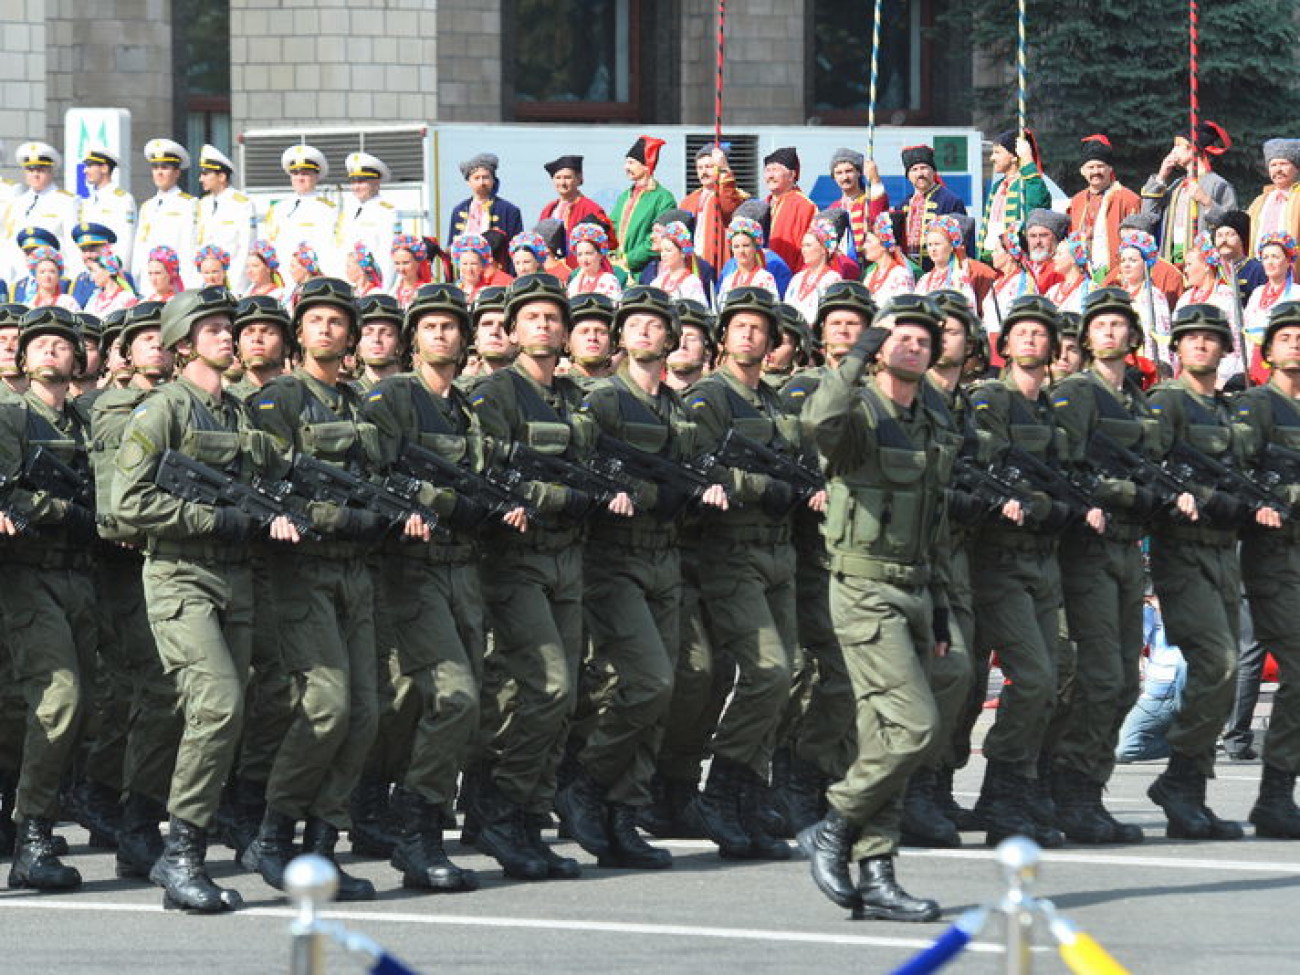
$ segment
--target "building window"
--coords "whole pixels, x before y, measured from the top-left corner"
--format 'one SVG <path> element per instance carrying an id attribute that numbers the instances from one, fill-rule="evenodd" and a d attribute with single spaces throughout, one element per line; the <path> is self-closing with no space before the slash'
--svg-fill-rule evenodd
<path id="1" fill-rule="evenodd" d="M 816 0 L 814 7 L 814 32 L 812 113 L 830 124 L 865 125 L 870 93 L 870 67 L 874 0 Z M 906 124 L 924 121 L 929 108 L 922 83 L 927 52 L 921 33 L 929 18 L 929 0 L 883 0 L 878 65 L 876 116 L 877 124 Z"/>
<path id="2" fill-rule="evenodd" d="M 175 118 L 179 138 L 197 154 L 197 147 L 206 142 L 229 154 L 233 146 L 231 116 L 231 79 L 230 0 L 175 0 L 173 8 L 173 35 Z M 198 191 L 197 164 L 187 174 L 192 190 Z"/>
<path id="3" fill-rule="evenodd" d="M 521 121 L 636 121 L 639 116 L 639 38 L 640 0 L 516 0 L 512 22 L 514 117 Z"/>

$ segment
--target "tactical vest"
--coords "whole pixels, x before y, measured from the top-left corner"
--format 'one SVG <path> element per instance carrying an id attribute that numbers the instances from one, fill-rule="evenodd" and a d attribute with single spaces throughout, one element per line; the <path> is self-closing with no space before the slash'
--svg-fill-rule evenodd
<path id="1" fill-rule="evenodd" d="M 573 430 L 566 419 L 567 408 L 562 405 L 559 411 L 546 402 L 528 379 L 512 369 L 506 372 L 513 384 L 516 396 L 516 402 L 522 417 L 524 426 L 522 442 L 541 453 L 556 456 L 564 455 L 572 441 Z"/>
<path id="2" fill-rule="evenodd" d="M 108 541 L 143 542 L 145 533 L 124 527 L 110 515 L 115 457 L 122 441 L 122 436 L 133 411 L 153 391 L 132 386 L 118 390 L 107 390 L 95 400 L 92 426 L 93 438 L 90 445 L 90 455 L 95 476 L 99 536 Z M 118 546 L 105 546 L 104 549 L 116 549 Z"/>
<path id="3" fill-rule="evenodd" d="M 919 402 L 914 406 L 924 416 L 925 438 L 921 444 L 913 441 L 873 387 L 867 386 L 861 396 L 875 432 L 867 456 L 858 468 L 840 475 L 829 483 L 826 534 L 831 571 L 880 580 L 902 586 L 922 587 L 930 582 L 930 561 L 942 515 L 943 487 L 949 480 L 956 455 L 956 445 L 943 442 L 939 434 L 942 421 Z"/>
<path id="4" fill-rule="evenodd" d="M 374 425 L 351 416 L 341 418 L 320 399 L 305 381 L 301 385 L 303 396 L 299 417 L 299 432 L 303 450 L 314 457 L 344 468 L 359 475 L 379 461 L 380 454 L 378 432 Z M 349 408 L 348 412 L 354 415 L 347 391 L 339 386 L 340 402 Z"/>
<path id="5" fill-rule="evenodd" d="M 434 395 L 417 380 L 410 383 L 411 405 L 416 415 L 417 429 L 406 432 L 412 441 L 448 460 L 463 464 L 474 452 L 469 438 L 470 424 L 462 409 L 458 409 L 454 399 L 458 394 L 453 391 L 446 409 L 436 401 Z"/>
<path id="6" fill-rule="evenodd" d="M 26 450 L 29 456 L 39 447 L 66 464 L 81 477 L 90 481 L 92 474 L 87 447 L 89 431 L 70 402 L 65 408 L 72 428 L 66 432 L 53 424 L 30 404 L 24 405 L 26 416 L 25 428 Z M 32 534 L 10 538 L 5 542 L 6 554 L 15 560 L 55 567 L 59 566 L 89 568 L 89 561 L 84 542 L 77 542 L 63 525 L 47 525 Z M 75 557 L 75 564 L 65 561 L 65 557 Z"/>

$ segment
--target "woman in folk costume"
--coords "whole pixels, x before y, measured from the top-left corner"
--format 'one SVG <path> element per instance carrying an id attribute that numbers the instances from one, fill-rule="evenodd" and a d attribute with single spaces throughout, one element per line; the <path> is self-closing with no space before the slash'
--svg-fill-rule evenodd
<path id="1" fill-rule="evenodd" d="M 1276 231 L 1266 234 L 1260 239 L 1257 255 L 1264 268 L 1267 281 L 1252 293 L 1244 313 L 1244 330 L 1250 346 L 1250 372 L 1252 383 L 1262 385 L 1268 381 L 1269 370 L 1262 361 L 1260 347 L 1267 329 L 1271 309 L 1279 303 L 1300 300 L 1300 287 L 1295 283 L 1293 270 L 1297 256 L 1297 241 L 1290 233 Z"/>
<path id="2" fill-rule="evenodd" d="M 1141 231 L 1125 230 L 1122 234 L 1117 259 L 1117 284 L 1128 292 L 1138 317 L 1144 340 L 1143 355 L 1154 362 L 1162 363 L 1172 369 L 1174 365 L 1170 345 L 1171 314 L 1168 301 L 1163 292 L 1151 285 L 1150 270 L 1159 255 L 1154 236 Z"/>
<path id="3" fill-rule="evenodd" d="M 1048 289 L 1046 297 L 1055 304 L 1060 311 L 1081 314 L 1083 301 L 1093 286 L 1089 261 L 1089 249 L 1087 241 L 1079 233 L 1071 233 L 1058 244 L 1052 258 L 1053 269 L 1061 276 L 1062 280 Z"/>
<path id="4" fill-rule="evenodd" d="M 199 271 L 203 287 L 229 287 L 229 271 L 232 260 L 230 253 L 216 245 L 208 244 L 198 250 L 194 259 L 195 268 Z"/>
<path id="5" fill-rule="evenodd" d="M 84 311 L 102 319 L 114 312 L 132 307 L 138 303 L 139 299 L 126 277 L 121 260 L 118 256 L 106 250 L 87 260 L 87 268 L 96 288 L 87 301 Z"/>
<path id="6" fill-rule="evenodd" d="M 345 256 L 345 278 L 352 287 L 357 299 L 382 290 L 383 274 L 373 253 L 365 243 L 357 240 Z"/>
<path id="7" fill-rule="evenodd" d="M 609 236 L 598 223 L 584 221 L 575 226 L 569 235 L 568 251 L 576 260 L 578 265 L 568 280 L 567 291 L 570 298 L 585 294 L 602 294 L 616 301 L 621 297 L 622 289 L 609 261 Z"/>
<path id="8" fill-rule="evenodd" d="M 679 221 L 671 221 L 663 227 L 658 239 L 659 271 L 651 285 L 662 290 L 675 300 L 693 300 L 707 305 L 707 299 L 702 281 L 698 273 L 693 239 L 685 224 Z"/>
<path id="9" fill-rule="evenodd" d="M 291 312 L 296 307 L 302 287 L 310 280 L 324 277 L 320 258 L 316 250 L 308 243 L 303 241 L 289 255 L 287 270 L 289 279 L 293 284 L 286 304 Z"/>
<path id="10" fill-rule="evenodd" d="M 932 219 L 923 236 L 923 246 L 934 267 L 917 282 L 917 293 L 925 294 L 941 290 L 953 290 L 962 293 L 973 308 L 979 307 L 968 270 L 963 231 L 958 221 L 951 214 L 942 214 Z"/>
<path id="11" fill-rule="evenodd" d="M 451 246 L 452 257 L 457 273 L 457 285 L 464 293 L 468 302 L 472 302 L 481 290 L 488 285 L 488 274 L 492 261 L 492 251 L 485 237 L 478 234 L 462 234 L 453 239 Z"/>
<path id="12" fill-rule="evenodd" d="M 878 306 L 883 306 L 891 297 L 916 292 L 916 281 L 911 267 L 898 244 L 893 218 L 889 212 L 882 212 L 876 216 L 864 237 L 861 256 L 867 268 L 863 280 Z"/>
<path id="13" fill-rule="evenodd" d="M 1210 233 L 1202 231 L 1193 238 L 1191 247 L 1185 251 L 1185 271 L 1188 287 L 1175 304 L 1174 312 L 1191 304 L 1209 304 L 1221 309 L 1235 334 L 1243 323 L 1244 314 L 1226 274 L 1223 259 Z M 1234 339 L 1234 347 L 1225 354 L 1219 365 L 1218 373 L 1220 384 L 1243 372 L 1243 350 L 1237 347 Z"/>
<path id="14" fill-rule="evenodd" d="M 495 249 L 492 256 L 499 266 L 509 270 L 508 242 L 524 229 L 519 208 L 498 196 L 500 185 L 498 176 L 499 160 L 495 154 L 481 153 L 461 163 L 459 168 L 471 192 L 471 196 L 457 205 L 451 213 L 448 238 L 470 234 L 482 236 Z"/>
<path id="15" fill-rule="evenodd" d="M 999 275 L 984 300 L 981 310 L 981 317 L 986 330 L 991 337 L 1000 334 L 1002 317 L 1010 308 L 1012 301 L 1025 295 L 1038 295 L 1036 282 L 1027 265 L 1026 244 L 1020 232 L 1004 232 L 993 240 L 991 253 L 992 265 Z"/>
<path id="16" fill-rule="evenodd" d="M 539 233 L 525 231 L 515 236 L 509 243 L 509 252 L 517 275 L 522 276 L 535 273 L 552 273 L 547 270 L 546 263 L 550 256 L 545 242 Z"/>
<path id="17" fill-rule="evenodd" d="M 285 286 L 279 270 L 280 266 L 277 252 L 273 244 L 267 240 L 259 239 L 252 242 L 244 273 L 249 283 L 248 288 L 241 297 L 267 295 L 282 303 L 285 301 Z"/>
<path id="18" fill-rule="evenodd" d="M 396 275 L 393 287 L 393 294 L 402 308 L 408 307 L 414 299 L 415 294 L 422 285 L 431 282 L 432 276 L 428 247 L 424 240 L 416 236 L 403 234 L 395 236 L 392 246 L 392 254 Z"/>
<path id="19" fill-rule="evenodd" d="M 742 216 L 732 218 L 727 234 L 733 261 L 728 264 L 730 268 L 719 284 L 717 302 L 720 307 L 726 296 L 733 288 L 756 287 L 768 290 L 777 300 L 781 297 L 774 276 L 767 269 L 764 248 L 765 236 L 761 225 L 758 221 Z"/>
<path id="20" fill-rule="evenodd" d="M 177 252 L 169 246 L 160 245 L 153 248 L 148 255 L 146 270 L 152 292 L 146 300 L 164 302 L 169 301 L 185 288 L 179 270 L 180 261 Z"/>
<path id="21" fill-rule="evenodd" d="M 785 302 L 797 309 L 807 321 L 815 321 L 821 296 L 829 286 L 844 279 L 830 264 L 839 238 L 838 230 L 832 222 L 819 217 L 814 219 L 803 236 L 801 243 L 802 269 L 792 278 L 785 295 Z"/>

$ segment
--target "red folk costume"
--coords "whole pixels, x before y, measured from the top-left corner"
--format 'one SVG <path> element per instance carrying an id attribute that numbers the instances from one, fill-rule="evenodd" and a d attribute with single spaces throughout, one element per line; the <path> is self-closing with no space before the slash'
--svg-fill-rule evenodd
<path id="1" fill-rule="evenodd" d="M 718 174 L 716 191 L 701 186 L 680 200 L 679 207 L 696 215 L 694 241 L 696 253 L 715 268 L 722 268 L 731 257 L 729 236 L 726 231 L 737 208 L 749 195 L 737 186 L 734 173 L 727 167 Z M 699 150 L 696 159 L 712 156 L 715 145 L 711 143 Z"/>
<path id="2" fill-rule="evenodd" d="M 817 206 L 798 188 L 797 181 L 800 169 L 800 163 L 796 150 L 792 147 L 777 149 L 764 158 L 764 167 L 774 162 L 784 166 L 795 174 L 796 184 L 789 191 L 778 196 L 770 193 L 767 199 L 771 218 L 768 246 L 782 258 L 793 272 L 801 271 L 803 264 L 801 242 L 817 212 Z"/>
<path id="3" fill-rule="evenodd" d="M 598 215 L 608 222 L 608 217 L 598 203 L 579 192 L 575 200 L 569 201 L 558 198 L 547 203 L 541 211 L 539 220 L 550 219 L 557 219 L 564 225 L 565 239 L 577 224 L 588 217 Z M 544 164 L 544 168 L 551 177 L 564 168 L 573 170 L 580 184 L 583 173 L 584 156 L 566 155 Z M 564 264 L 570 269 L 576 268 L 576 260 L 569 254 Z"/>
<path id="4" fill-rule="evenodd" d="M 1071 232 L 1082 234 L 1089 243 L 1092 268 L 1099 270 L 1110 268 L 1116 259 L 1120 244 L 1119 235 L 1120 223 L 1124 218 L 1141 211 L 1141 198 L 1115 180 L 1101 193 L 1095 193 L 1087 187 L 1072 198 L 1067 210 L 1071 220 Z M 1099 161 L 1113 167 L 1113 151 L 1109 141 L 1104 135 L 1092 135 L 1081 140 L 1084 146 L 1080 167 L 1092 161 Z"/>

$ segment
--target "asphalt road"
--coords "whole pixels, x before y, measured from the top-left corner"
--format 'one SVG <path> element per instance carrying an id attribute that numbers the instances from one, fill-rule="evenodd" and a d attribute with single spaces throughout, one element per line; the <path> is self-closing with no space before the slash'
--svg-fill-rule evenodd
<path id="1" fill-rule="evenodd" d="M 726 864 L 702 841 L 673 842 L 674 870 L 652 874 L 600 870 L 571 843 L 561 848 L 589 864 L 582 879 L 529 885 L 504 880 L 493 862 L 458 844 L 453 835 L 447 846 L 454 859 L 481 871 L 482 890 L 467 895 L 426 895 L 402 891 L 396 872 L 383 862 L 341 860 L 381 890 L 375 903 L 339 906 L 327 915 L 373 938 L 420 973 L 455 969 L 542 972 L 887 972 L 921 949 L 963 910 L 997 899 L 1005 889 L 994 855 L 974 833 L 958 851 L 903 851 L 899 877 L 912 892 L 941 900 L 945 921 L 926 925 L 852 922 L 812 887 L 805 862 Z M 1120 766 L 1107 799 L 1119 818 L 1143 825 L 1149 838 L 1143 846 L 1067 849 L 1044 853 L 1035 893 L 1050 900 L 1132 972 L 1207 975 L 1300 972 L 1296 909 L 1300 904 L 1300 843 L 1248 839 L 1230 844 L 1166 841 L 1161 814 L 1143 795 L 1160 764 Z M 290 908 L 280 896 L 233 866 L 225 848 L 213 849 L 214 874 L 244 894 L 246 910 L 218 917 L 192 917 L 163 911 L 158 889 L 113 878 L 113 854 L 86 850 L 81 830 L 65 828 L 86 884 L 71 896 L 0 890 L 0 973 L 267 973 L 288 971 Z M 1223 763 L 1210 792 L 1211 804 L 1224 817 L 1245 818 L 1255 794 L 1259 763 Z M 995 917 L 947 972 L 1002 973 L 1000 921 Z M 1033 959 L 1035 972 L 1068 972 L 1046 934 Z M 334 947 L 327 956 L 330 973 L 367 972 L 367 962 Z M 973 799 L 982 762 L 958 776 L 959 798 Z"/>

